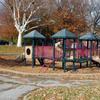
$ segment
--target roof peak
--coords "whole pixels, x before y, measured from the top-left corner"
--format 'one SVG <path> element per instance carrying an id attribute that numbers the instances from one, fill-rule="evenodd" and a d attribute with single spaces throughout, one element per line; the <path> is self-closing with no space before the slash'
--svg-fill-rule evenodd
<path id="1" fill-rule="evenodd" d="M 52 38 L 62 38 L 71 39 L 75 39 L 76 37 L 76 35 L 65 28 L 59 31 L 53 35 L 52 34 Z"/>
<path id="2" fill-rule="evenodd" d="M 85 34 L 80 37 L 79 39 L 84 41 L 84 40 L 88 41 L 86 40 L 92 41 L 97 40 L 97 38 L 95 34 L 91 32 L 89 32 Z"/>
<path id="3" fill-rule="evenodd" d="M 41 39 L 46 37 L 40 33 L 36 30 L 34 30 L 32 31 L 22 37 L 25 38 L 41 38 Z"/>

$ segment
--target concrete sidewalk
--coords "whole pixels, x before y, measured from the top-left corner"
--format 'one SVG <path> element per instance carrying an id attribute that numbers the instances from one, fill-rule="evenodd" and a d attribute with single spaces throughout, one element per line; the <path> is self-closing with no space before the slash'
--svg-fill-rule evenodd
<path id="1" fill-rule="evenodd" d="M 31 78 L 29 77 L 24 77 L 12 75 L 8 74 L 10 75 L 4 74 L 0 74 L 0 100 L 17 100 L 24 95 L 25 95 L 33 90 L 40 88 L 60 86 L 71 87 L 78 87 L 82 85 L 89 85 L 97 83 L 99 84 L 100 82 L 100 80 L 67 80 L 63 78 L 57 77 L 53 77 L 53 79 L 46 76 L 45 76 L 41 78 L 41 76 L 35 77 L 36 78 L 32 77 Z"/>

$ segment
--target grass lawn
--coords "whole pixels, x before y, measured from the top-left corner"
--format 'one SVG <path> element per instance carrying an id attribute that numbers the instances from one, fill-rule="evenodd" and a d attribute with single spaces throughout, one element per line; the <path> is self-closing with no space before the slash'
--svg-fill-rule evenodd
<path id="1" fill-rule="evenodd" d="M 26 100 L 100 100 L 100 85 L 96 85 L 94 86 L 81 86 L 77 88 L 77 87 L 72 88 L 62 87 L 45 88 L 45 89 L 42 88 L 34 91 L 29 94 L 26 96 Z"/>
<path id="2" fill-rule="evenodd" d="M 23 47 L 19 48 L 16 46 L 0 46 L 0 54 L 5 53 L 19 53 L 17 54 L 23 53 L 24 49 Z"/>

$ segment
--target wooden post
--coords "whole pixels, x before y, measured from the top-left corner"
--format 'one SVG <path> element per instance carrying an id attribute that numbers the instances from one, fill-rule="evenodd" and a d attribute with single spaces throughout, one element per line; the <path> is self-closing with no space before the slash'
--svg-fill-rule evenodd
<path id="1" fill-rule="evenodd" d="M 41 66 L 44 65 L 44 61 L 43 54 L 43 47 L 41 50 L 42 52 L 42 57 L 38 57 L 38 60 Z M 44 39 L 41 39 L 41 42 L 42 48 L 44 44 L 44 41 L 43 43 Z"/>
<path id="2" fill-rule="evenodd" d="M 96 50 L 97 49 L 96 55 L 99 55 L 98 44 L 99 46 L 99 41 L 97 40 Z"/>
<path id="3" fill-rule="evenodd" d="M 81 51 L 83 49 L 82 40 L 80 41 L 81 45 L 81 49 L 80 47 Z M 79 62 L 80 61 L 81 61 L 82 57 L 80 54 Z M 82 63 L 80 62 L 80 69 L 82 67 Z"/>
<path id="4" fill-rule="evenodd" d="M 74 42 L 73 53 L 73 71 L 76 71 L 76 65 L 75 67 L 76 58 L 76 54 L 75 50 L 76 52 L 75 43 L 76 42 L 74 38 Z"/>
<path id="5" fill-rule="evenodd" d="M 53 70 L 55 70 L 55 39 L 53 39 Z"/>
<path id="6" fill-rule="evenodd" d="M 34 44 L 35 40 L 33 38 L 32 43 L 32 68 L 34 68 L 35 62 L 35 48 Z"/>
<path id="7" fill-rule="evenodd" d="M 100 59 L 100 49 L 99 44 L 100 46 L 100 40 L 98 40 L 98 55 Z"/>
<path id="8" fill-rule="evenodd" d="M 89 45 L 89 41 L 87 39 L 87 66 L 88 68 L 88 63 L 89 57 L 88 53 Z"/>
<path id="9" fill-rule="evenodd" d="M 92 41 L 90 41 L 90 67 L 92 64 Z"/>
<path id="10" fill-rule="evenodd" d="M 62 67 L 64 70 L 65 73 L 66 71 L 66 57 L 65 59 L 66 55 L 66 39 L 63 39 L 63 54 L 62 63 Z"/>

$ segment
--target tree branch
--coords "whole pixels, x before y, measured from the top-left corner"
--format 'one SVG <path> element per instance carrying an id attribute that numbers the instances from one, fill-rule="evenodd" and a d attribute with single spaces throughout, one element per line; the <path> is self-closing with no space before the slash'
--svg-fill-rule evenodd
<path id="1" fill-rule="evenodd" d="M 49 23 L 47 24 L 43 24 L 32 27 L 27 30 L 24 31 L 27 32 L 28 32 L 32 30 L 40 27 L 53 25 L 55 23 Z"/>
<path id="2" fill-rule="evenodd" d="M 28 11 L 32 4 L 34 4 L 35 0 L 32 0 L 32 3 L 31 1 L 25 11 L 26 13 Z"/>

